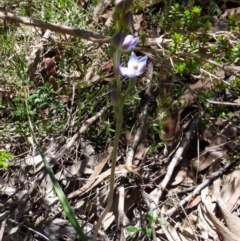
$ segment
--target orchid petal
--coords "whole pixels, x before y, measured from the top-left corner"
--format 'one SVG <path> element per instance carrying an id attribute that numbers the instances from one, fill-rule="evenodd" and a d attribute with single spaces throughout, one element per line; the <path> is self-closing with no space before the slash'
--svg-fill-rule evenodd
<path id="1" fill-rule="evenodd" d="M 138 59 L 134 52 L 132 52 L 128 62 L 128 67 L 126 67 L 120 66 L 119 69 L 120 74 L 124 77 L 126 77 L 130 78 L 135 77 L 141 74 L 145 71 L 146 67 L 147 60 L 147 56 L 141 57 L 143 58 Z"/>
<path id="2" fill-rule="evenodd" d="M 137 74 L 139 75 L 143 73 L 145 71 L 146 67 L 147 60 L 147 56 L 145 56 L 141 58 L 138 60 L 138 65 Z"/>
<path id="3" fill-rule="evenodd" d="M 139 38 L 133 38 L 128 48 L 127 49 L 128 51 L 131 50 L 136 47 L 137 44 L 139 40 Z"/>
<path id="4" fill-rule="evenodd" d="M 137 43 L 138 43 L 139 39 L 138 37 L 134 37 L 131 35 L 127 35 L 124 39 L 123 44 L 122 42 L 121 50 L 124 51 L 129 51 L 136 47 Z"/>
<path id="5" fill-rule="evenodd" d="M 129 69 L 126 67 L 119 66 L 121 67 L 119 67 L 120 73 L 123 77 L 129 76 L 128 75 Z"/>
<path id="6" fill-rule="evenodd" d="M 134 52 L 132 52 L 130 58 L 128 62 L 128 68 L 134 68 L 134 65 L 135 67 L 138 63 L 138 61 L 137 57 Z"/>
<path id="7" fill-rule="evenodd" d="M 128 69 L 130 68 L 120 66 L 119 68 L 120 74 L 124 77 L 126 77 L 131 78 L 136 76 L 136 70 L 134 69 Z"/>

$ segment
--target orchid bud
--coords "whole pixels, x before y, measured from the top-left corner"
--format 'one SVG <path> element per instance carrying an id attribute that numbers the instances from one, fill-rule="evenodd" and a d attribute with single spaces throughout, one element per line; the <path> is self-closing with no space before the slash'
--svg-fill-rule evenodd
<path id="1" fill-rule="evenodd" d="M 120 31 L 116 33 L 115 33 L 113 37 L 112 36 L 111 41 L 112 47 L 113 45 L 116 49 L 120 49 L 122 46 L 124 42 L 125 36 L 126 35 L 122 32 Z"/>
<path id="2" fill-rule="evenodd" d="M 135 37 L 131 35 L 127 35 L 124 40 L 121 46 L 121 50 L 124 51 L 130 51 L 134 48 L 135 48 L 138 42 L 139 38 L 137 37 Z"/>
<path id="3" fill-rule="evenodd" d="M 132 6 L 133 4 L 133 0 L 125 0 L 125 4 L 124 9 L 125 12 L 129 10 Z"/>
<path id="4" fill-rule="evenodd" d="M 131 11 L 129 10 L 123 15 L 122 16 L 122 21 L 121 19 L 122 26 L 123 26 L 128 29 L 132 28 L 133 24 L 133 15 Z"/>
<path id="5" fill-rule="evenodd" d="M 125 8 L 126 0 L 116 0 L 115 4 L 115 8 L 114 12 L 117 14 L 122 14 L 124 12 Z"/>

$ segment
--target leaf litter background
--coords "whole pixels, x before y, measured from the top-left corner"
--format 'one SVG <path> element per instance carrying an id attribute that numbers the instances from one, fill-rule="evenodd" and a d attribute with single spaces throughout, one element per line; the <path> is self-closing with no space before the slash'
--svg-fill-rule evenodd
<path id="1" fill-rule="evenodd" d="M 125 124 L 129 128 L 124 128 L 121 137 L 118 162 L 116 169 L 116 190 L 112 209 L 104 220 L 102 229 L 99 234 L 99 240 L 220 240 L 231 241 L 240 240 L 239 204 L 240 186 L 239 151 L 239 100 L 237 94 L 239 87 L 218 91 L 211 80 L 214 76 L 192 74 L 187 76 L 187 82 L 176 82 L 173 78 L 180 78 L 169 71 L 169 63 L 154 57 L 154 51 L 150 51 L 147 72 L 137 81 L 141 99 L 138 107 L 130 106 L 134 111 L 134 116 L 130 118 L 126 115 Z M 111 167 L 112 135 L 104 144 L 91 136 L 98 134 L 105 123 L 100 120 L 105 116 L 112 118 L 113 114 L 107 100 L 113 85 L 112 61 L 107 58 L 101 59 L 105 46 L 87 42 L 88 47 L 79 57 L 79 61 L 89 63 L 86 72 L 61 70 L 60 64 L 62 47 L 56 46 L 56 42 L 66 41 L 70 36 L 58 35 L 45 29 L 42 37 L 36 33 L 36 29 L 27 26 L 28 30 L 18 33 L 33 38 L 26 58 L 28 62 L 28 72 L 37 82 L 39 77 L 50 84 L 55 92 L 60 88 L 66 88 L 69 95 L 61 96 L 56 101 L 63 104 L 65 112 L 70 114 L 69 122 L 65 131 L 38 137 L 57 178 L 69 200 L 86 235 L 91 240 L 93 226 L 107 202 L 108 182 Z M 0 240 L 76 240 L 75 232 L 66 219 L 50 180 L 44 170 L 44 166 L 30 137 L 14 135 L 14 127 L 7 126 L 7 131 L 12 134 L 12 138 L 1 138 L 1 151 L 9 151 L 16 156 L 9 162 L 9 169 L 0 169 L 0 219 L 1 223 Z M 105 104 L 99 100 L 99 108 L 96 114 L 85 109 L 85 114 L 78 118 L 79 107 L 74 97 L 78 90 L 77 81 L 85 83 L 84 91 L 94 91 L 105 86 L 104 92 L 99 94 L 98 99 L 106 98 Z M 158 38 L 162 34 L 160 26 L 152 24 L 151 19 L 147 14 L 140 11 L 135 14 L 134 30 L 136 35 L 146 33 L 148 38 Z M 102 32 L 107 31 L 111 25 L 113 7 L 110 1 L 99 1 L 94 8 L 91 24 L 100 24 Z M 208 114 L 205 107 L 199 107 L 199 94 L 212 89 L 211 104 L 217 108 L 219 102 L 234 103 L 223 110 L 234 117 L 231 119 Z M 2 81 L 1 94 L 3 103 L 7 105 L 22 94 L 7 82 Z M 152 235 L 148 238 L 144 230 L 147 224 L 147 213 L 151 207 L 156 207 L 161 212 L 160 223 L 152 223 Z M 231 7 L 237 15 L 240 4 L 229 0 L 229 5 L 217 4 L 221 13 L 218 18 L 226 18 Z M 238 75 L 239 71 L 229 74 L 226 70 L 216 69 L 215 74 L 220 82 Z M 153 119 L 159 119 L 163 123 L 157 135 L 148 132 Z M 161 1 L 141 2 L 145 7 L 162 9 Z M 46 119 L 51 118 L 51 108 L 38 108 L 39 115 Z M 173 85 L 181 86 L 183 93 L 178 99 L 174 97 Z M 133 226 L 144 229 L 134 235 L 126 231 L 126 226 Z M 165 144 L 151 152 L 151 145 L 161 141 Z M 88 1 L 77 1 L 78 5 L 84 9 L 89 5 Z M 69 82 L 66 86 L 58 83 L 58 78 L 67 78 Z M 5 119 L 10 112 L 3 109 L 1 116 Z M 151 81 L 157 73 L 159 79 L 157 83 Z M 58 115 L 55 120 L 60 122 L 65 116 Z M 219 25 L 215 24 L 212 31 L 219 31 Z M 47 53 L 47 46 L 52 46 L 53 50 Z M 145 53 L 144 48 L 139 48 L 139 53 Z M 185 100 L 181 103 L 176 103 L 179 99 Z M 92 59 L 91 50 L 96 54 Z"/>

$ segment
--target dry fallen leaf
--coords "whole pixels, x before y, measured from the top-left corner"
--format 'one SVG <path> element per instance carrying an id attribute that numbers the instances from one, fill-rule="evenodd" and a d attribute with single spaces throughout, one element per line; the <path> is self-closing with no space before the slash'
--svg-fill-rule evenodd
<path id="1" fill-rule="evenodd" d="M 169 183 L 171 186 L 175 186 L 183 182 L 186 177 L 187 177 L 187 173 L 189 165 L 189 161 L 185 158 L 186 159 L 182 160 L 176 170 L 173 174 L 171 178 Z"/>
<path id="2" fill-rule="evenodd" d="M 171 226 L 172 225 L 167 225 L 167 229 L 164 225 L 162 227 L 164 232 L 166 236 L 168 241 L 190 241 L 195 240 L 194 235 L 191 234 L 187 232 L 183 233 L 180 233 L 182 232 L 175 230 L 177 229 Z"/>
<path id="3" fill-rule="evenodd" d="M 222 241 L 240 241 L 240 238 L 239 238 L 235 235 L 217 218 L 216 217 L 213 213 L 208 210 L 207 206 L 203 203 L 202 202 L 201 206 L 209 220 L 212 222 L 216 230 L 216 231 L 221 238 Z"/>
<path id="4" fill-rule="evenodd" d="M 205 240 L 209 240 L 210 236 L 211 237 L 215 240 L 216 240 L 218 236 L 216 232 L 215 226 L 211 220 L 210 220 L 206 214 L 206 210 L 204 209 L 205 205 L 203 208 L 202 202 L 199 206 L 198 204 L 198 215 L 197 226 L 201 235 L 204 241 Z"/>
<path id="5" fill-rule="evenodd" d="M 218 136 L 213 137 L 210 142 L 210 146 L 205 148 L 205 149 L 200 155 L 199 160 L 198 158 L 194 158 L 191 162 L 194 169 L 198 172 L 200 172 L 204 170 L 213 164 L 216 165 L 220 163 L 227 155 L 227 150 L 224 146 L 224 145 L 227 141 L 227 139 L 226 137 L 221 135 L 216 135 Z"/>
<path id="6" fill-rule="evenodd" d="M 42 61 L 41 65 L 42 69 L 42 73 L 44 73 L 47 77 L 52 76 L 56 76 L 57 72 L 56 71 L 56 65 L 59 60 L 59 56 L 55 56 L 51 58 L 47 58 Z"/>
<path id="7" fill-rule="evenodd" d="M 209 218 L 206 213 L 206 210 L 203 208 L 206 206 L 210 203 L 211 200 L 206 200 L 208 195 L 209 190 L 208 186 L 201 191 L 201 197 L 202 201 L 198 206 L 197 211 L 198 209 L 198 215 L 197 224 L 196 224 L 200 232 L 202 237 L 204 240 L 208 240 L 210 237 L 215 239 L 218 237 L 216 231 L 215 227 L 213 223 Z M 210 207 L 212 211 L 213 208 L 214 207 Z M 207 204 L 204 203 L 207 202 Z"/>
<path id="8" fill-rule="evenodd" d="M 73 198 L 77 196 L 81 196 L 92 189 L 100 183 L 111 174 L 111 169 L 109 169 L 106 171 L 98 176 L 94 174 L 94 178 L 97 178 L 89 181 L 89 184 L 85 185 L 81 188 L 69 194 L 68 197 L 69 199 Z M 122 174 L 131 172 L 136 174 L 138 175 L 137 170 L 136 172 L 137 167 L 133 165 L 120 165 L 115 168 L 115 174 Z M 93 178 L 93 175 L 91 175 L 91 178 Z"/>
<path id="9" fill-rule="evenodd" d="M 93 20 L 97 23 L 99 23 L 100 16 L 101 18 L 103 14 L 106 10 L 108 5 L 109 6 L 111 4 L 111 0 L 99 0 L 97 4 L 94 9 L 93 18 Z"/>
<path id="10" fill-rule="evenodd" d="M 231 176 L 227 176 L 225 180 L 223 181 L 223 185 L 222 190 L 219 197 L 218 201 L 221 206 L 225 209 L 229 211 L 231 210 L 237 201 L 240 195 L 240 171 L 239 169 L 234 171 L 229 175 Z"/>
<path id="11" fill-rule="evenodd" d="M 206 81 L 201 79 L 194 84 L 187 86 L 189 87 L 184 93 L 181 97 L 182 100 L 184 100 L 183 104 L 180 108 L 179 112 L 181 113 L 185 108 L 187 106 L 193 104 L 193 101 L 194 103 L 196 97 L 195 92 L 196 91 L 203 91 L 210 88 L 212 86 L 211 81 Z"/>
<path id="12" fill-rule="evenodd" d="M 79 5 L 83 8 L 86 9 L 89 1 L 87 0 L 78 0 L 77 3 Z"/>
<path id="13" fill-rule="evenodd" d="M 98 164 L 92 173 L 89 179 L 91 180 L 87 181 L 85 185 L 78 190 L 73 192 L 72 193 L 68 195 L 68 197 L 72 195 L 73 197 L 75 192 L 79 193 L 77 194 L 80 195 L 81 195 L 87 191 L 90 191 L 91 189 L 91 185 L 96 181 L 95 177 L 97 177 L 102 170 L 105 165 L 110 158 L 112 153 L 113 149 L 112 147 L 109 147 L 107 153 L 106 152 L 106 157 Z"/>
<path id="14" fill-rule="evenodd" d="M 218 204 L 217 207 L 220 212 L 223 219 L 227 227 L 236 237 L 240 238 L 240 218 L 239 218 L 231 213 L 227 210 L 221 207 L 222 206 Z"/>
<path id="15" fill-rule="evenodd" d="M 197 206 L 201 201 L 201 196 L 199 195 L 197 196 L 186 206 L 186 211 L 188 209 L 192 209 L 192 208 Z"/>

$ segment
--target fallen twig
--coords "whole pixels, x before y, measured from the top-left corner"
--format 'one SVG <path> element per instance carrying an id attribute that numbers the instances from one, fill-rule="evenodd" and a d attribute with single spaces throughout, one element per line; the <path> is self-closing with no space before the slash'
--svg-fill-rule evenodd
<path id="1" fill-rule="evenodd" d="M 208 103 L 220 105 L 224 105 L 235 106 L 240 106 L 240 103 L 236 103 L 226 102 L 213 101 L 213 100 L 206 99 Z"/>
<path id="2" fill-rule="evenodd" d="M 12 219 L 8 219 L 9 221 L 20 226 L 22 226 L 26 228 L 31 231 L 45 240 L 50 241 L 50 239 L 46 236 L 38 231 L 37 231 L 33 229 L 28 226 L 18 222 Z"/>
<path id="3" fill-rule="evenodd" d="M 164 190 L 169 182 L 173 172 L 178 162 L 182 157 L 182 155 L 190 141 L 193 131 L 195 130 L 198 123 L 200 119 L 200 116 L 197 116 L 191 125 L 188 132 L 187 132 L 186 136 L 183 140 L 178 149 L 173 157 L 171 162 L 167 168 L 167 172 L 162 182 L 157 188 L 152 191 L 150 195 L 152 198 L 151 204 L 151 208 L 156 211 L 158 207 L 156 205 L 161 197 Z"/>
<path id="4" fill-rule="evenodd" d="M 70 36 L 75 36 L 80 38 L 94 42 L 101 43 L 106 43 L 110 42 L 111 37 L 107 37 L 100 34 L 89 31 L 83 30 L 77 28 L 73 28 L 68 26 L 59 25 L 59 24 L 48 23 L 38 19 L 20 16 L 9 13 L 5 13 L 0 11 L 0 17 L 1 19 L 11 21 L 16 23 L 20 23 L 31 26 L 38 27 L 44 29 L 48 29 L 52 31 L 54 31 L 58 33 L 72 35 Z"/>
<path id="5" fill-rule="evenodd" d="M 215 180 L 226 172 L 226 170 L 235 162 L 230 162 L 230 161 L 223 166 L 225 167 L 220 168 L 218 171 L 214 172 L 209 176 L 208 175 L 207 179 L 197 186 L 192 193 L 191 193 L 177 204 L 176 206 L 170 209 L 166 212 L 165 211 L 164 216 L 170 217 L 179 209 L 187 203 L 195 196 L 200 193 L 201 189 L 202 190 Z"/>
<path id="6" fill-rule="evenodd" d="M 0 19 L 6 20 L 9 21 L 20 24 L 23 24 L 44 29 L 46 29 L 59 33 L 63 34 L 67 34 L 71 36 L 75 36 L 86 40 L 102 44 L 105 43 L 110 43 L 111 37 L 107 36 L 104 36 L 100 34 L 89 31 L 83 30 L 78 28 L 74 28 L 67 26 L 45 22 L 41 20 L 35 18 L 31 18 L 17 15 L 7 12 L 7 13 L 0 11 Z M 149 38 L 145 40 L 144 46 L 149 46 L 149 47 L 158 46 L 162 44 L 166 44 L 172 42 L 172 40 L 170 39 L 164 39 L 161 37 L 159 38 Z M 142 44 L 139 44 L 139 46 L 143 46 Z"/>

